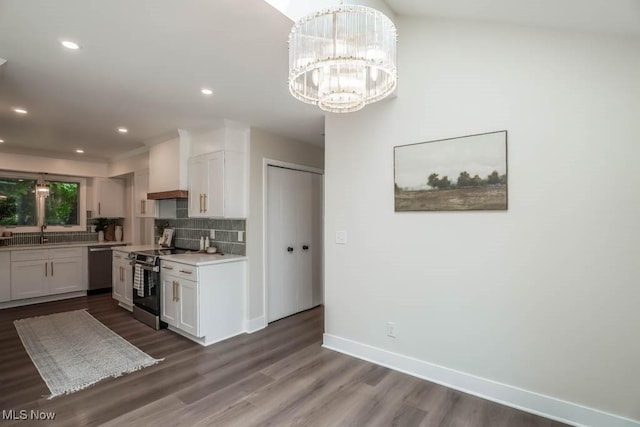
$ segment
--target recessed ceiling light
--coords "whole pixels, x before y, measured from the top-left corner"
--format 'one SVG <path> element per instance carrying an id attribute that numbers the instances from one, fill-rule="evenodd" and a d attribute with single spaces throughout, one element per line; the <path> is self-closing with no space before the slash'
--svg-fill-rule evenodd
<path id="1" fill-rule="evenodd" d="M 20 107 L 14 107 L 12 108 L 15 113 L 22 114 L 26 114 L 29 112 L 25 109 Z"/>
<path id="2" fill-rule="evenodd" d="M 4 143 L 5 141 L 2 139 L 0 139 L 0 144 Z"/>
<path id="3" fill-rule="evenodd" d="M 80 149 L 76 149 L 75 152 L 78 153 L 84 153 L 84 150 Z"/>
<path id="4" fill-rule="evenodd" d="M 201 93 L 208 96 L 208 95 L 212 95 L 213 93 L 213 91 L 211 89 L 207 88 L 202 88 L 201 91 Z"/>
<path id="5" fill-rule="evenodd" d="M 65 47 L 72 50 L 76 50 L 80 49 L 80 45 L 79 44 L 69 40 L 62 40 L 60 43 Z"/>
<path id="6" fill-rule="evenodd" d="M 124 127 L 119 127 L 118 130 L 118 132 L 124 134 L 128 132 L 128 129 Z"/>

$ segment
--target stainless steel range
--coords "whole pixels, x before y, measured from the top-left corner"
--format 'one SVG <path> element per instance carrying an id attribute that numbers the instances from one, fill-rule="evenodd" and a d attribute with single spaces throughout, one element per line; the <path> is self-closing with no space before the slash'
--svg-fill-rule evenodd
<path id="1" fill-rule="evenodd" d="M 134 252 L 129 253 L 129 258 L 133 267 L 133 314 L 135 318 L 156 330 L 167 327 L 167 323 L 160 321 L 161 307 L 160 256 L 165 255 L 184 253 L 189 252 L 188 250 L 173 248 L 154 249 L 153 250 Z"/>

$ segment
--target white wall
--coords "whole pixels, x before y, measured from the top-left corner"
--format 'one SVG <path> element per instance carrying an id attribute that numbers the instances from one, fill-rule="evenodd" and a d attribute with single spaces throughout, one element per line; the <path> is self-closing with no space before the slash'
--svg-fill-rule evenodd
<path id="1" fill-rule="evenodd" d="M 372 105 L 355 114 L 327 116 L 325 153 L 326 331 L 329 337 L 350 340 L 414 359 L 635 420 L 640 420 L 640 267 L 638 246 L 640 209 L 638 159 L 640 155 L 640 85 L 638 81 L 640 40 L 476 23 L 398 18 L 400 86 L 397 99 Z M 508 129 L 509 210 L 505 212 L 448 212 L 394 213 L 393 186 L 393 146 L 504 129 Z M 334 244 L 336 230 L 348 231 L 348 245 Z M 386 321 L 397 322 L 397 339 L 386 337 Z M 561 411 L 554 414 L 577 422 Z"/>
<path id="2" fill-rule="evenodd" d="M 322 148 L 273 134 L 257 128 L 251 128 L 249 151 L 250 155 L 249 214 L 246 225 L 247 229 L 247 255 L 249 259 L 248 290 L 248 305 L 249 319 L 255 326 L 264 322 L 263 263 L 263 211 L 263 159 L 277 160 L 322 169 L 324 165 L 324 154 Z"/>
<path id="3" fill-rule="evenodd" d="M 101 177 L 108 176 L 108 164 L 105 162 L 92 162 L 75 160 L 59 159 L 53 158 L 20 154 L 4 153 L 0 153 L 0 169 L 7 170 L 25 172 L 57 174 L 70 176 Z"/>

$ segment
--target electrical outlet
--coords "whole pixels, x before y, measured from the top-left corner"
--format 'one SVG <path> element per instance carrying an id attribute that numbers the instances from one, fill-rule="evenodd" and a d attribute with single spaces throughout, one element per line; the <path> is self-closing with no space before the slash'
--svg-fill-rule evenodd
<path id="1" fill-rule="evenodd" d="M 394 338 L 396 338 L 396 323 L 394 322 L 387 322 L 387 336 Z"/>
<path id="2" fill-rule="evenodd" d="M 210 233 L 210 240 L 214 240 L 215 238 L 215 230 L 213 229 L 211 229 L 209 235 Z"/>
<path id="3" fill-rule="evenodd" d="M 347 232 L 345 231 L 336 231 L 335 236 L 335 243 L 338 244 L 342 245 L 346 245 L 347 241 Z"/>
<path id="4" fill-rule="evenodd" d="M 244 232 L 242 231 L 238 231 L 238 242 L 243 242 L 243 238 Z"/>

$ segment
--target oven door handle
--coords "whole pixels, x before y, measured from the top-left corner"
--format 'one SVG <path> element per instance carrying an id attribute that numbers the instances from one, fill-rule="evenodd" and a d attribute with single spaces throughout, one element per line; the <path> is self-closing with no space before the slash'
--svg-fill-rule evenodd
<path id="1" fill-rule="evenodd" d="M 136 266 L 140 266 L 143 270 L 155 272 L 159 272 L 159 267 L 157 266 L 152 267 L 146 266 L 142 264 L 135 264 Z"/>

